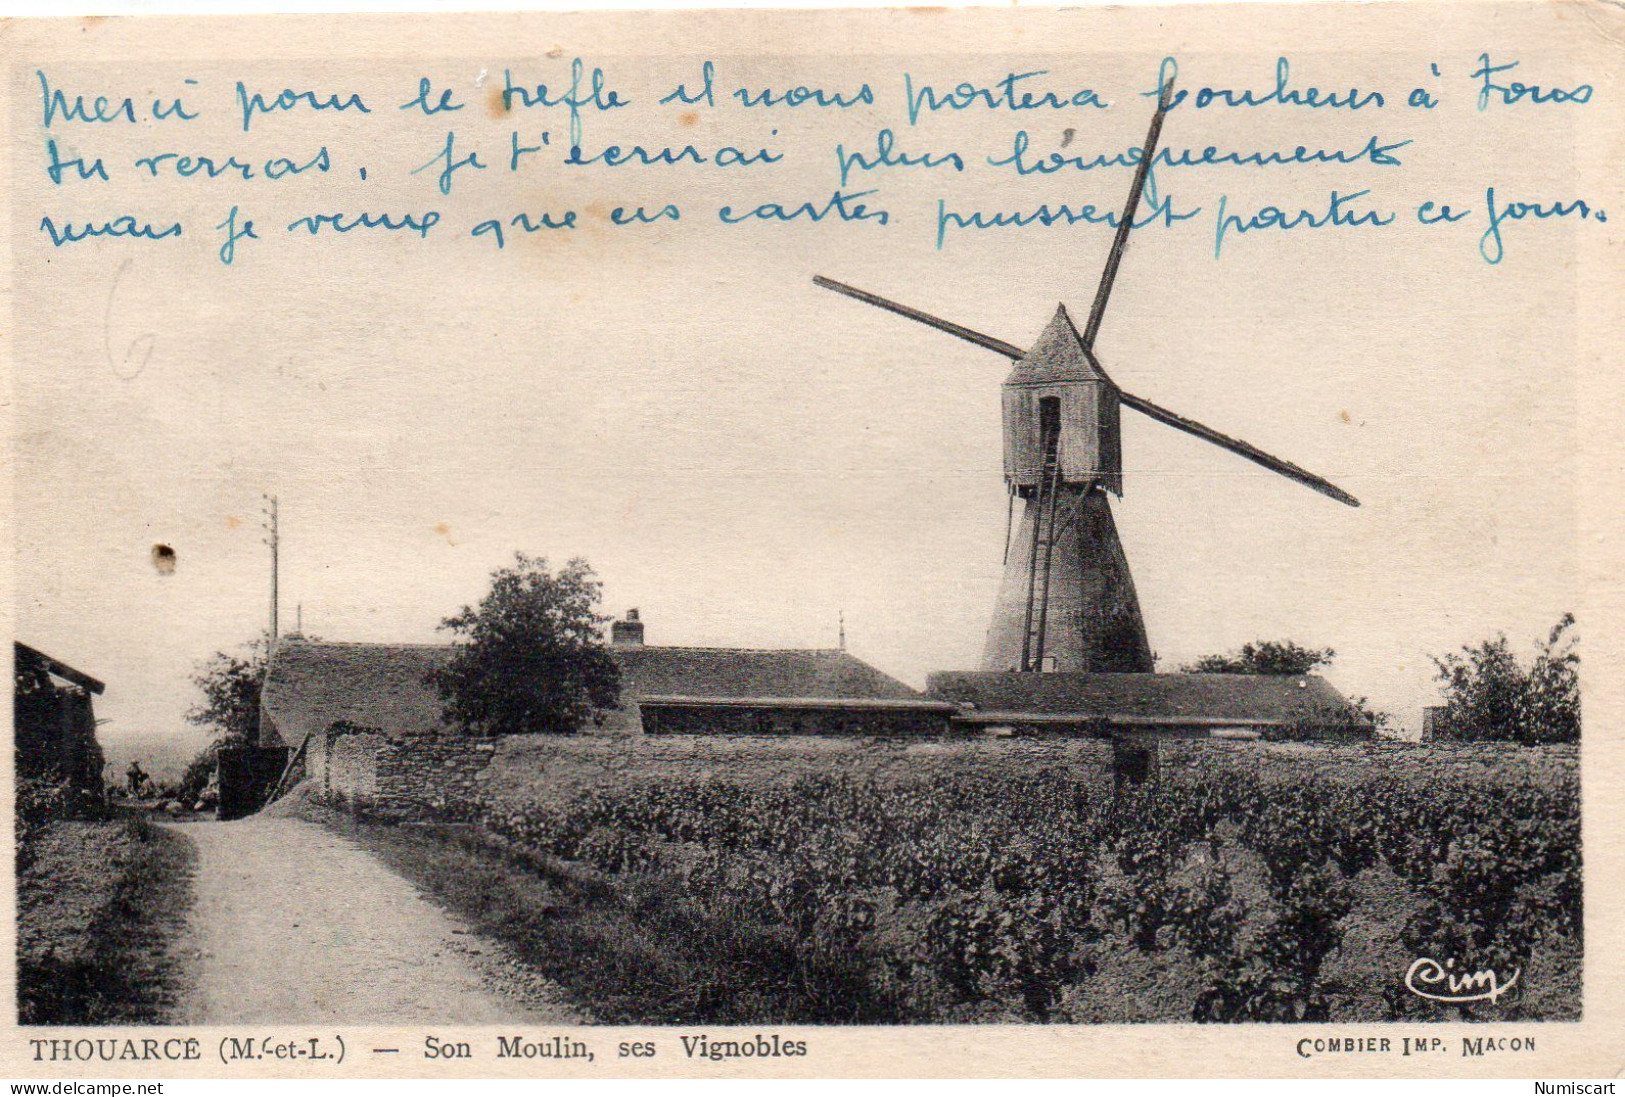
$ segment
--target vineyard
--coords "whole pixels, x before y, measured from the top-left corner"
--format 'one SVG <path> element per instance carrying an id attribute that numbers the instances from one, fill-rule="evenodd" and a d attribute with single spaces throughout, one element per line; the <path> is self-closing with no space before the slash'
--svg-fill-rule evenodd
<path id="1" fill-rule="evenodd" d="M 1532 778 L 1513 764 L 1488 773 L 1430 773 L 1422 766 L 1340 774 L 1207 764 L 1172 768 L 1160 782 L 1115 791 L 1099 770 L 1064 766 L 925 771 L 917 778 L 881 782 L 870 775 L 829 772 L 755 784 L 688 775 L 586 788 L 574 796 L 496 800 L 473 808 L 483 826 L 520 851 L 582 867 L 632 911 L 704 927 L 722 969 L 714 994 L 688 994 L 676 1020 L 836 1023 L 966 1022 L 1269 1021 L 1574 1018 L 1579 1015 L 1582 909 L 1578 780 L 1571 766 Z M 1499 1001 L 1444 1005 L 1412 994 L 1403 984 L 1408 965 L 1423 957 L 1519 979 Z M 752 1008 L 738 990 L 764 980 L 780 988 Z"/>

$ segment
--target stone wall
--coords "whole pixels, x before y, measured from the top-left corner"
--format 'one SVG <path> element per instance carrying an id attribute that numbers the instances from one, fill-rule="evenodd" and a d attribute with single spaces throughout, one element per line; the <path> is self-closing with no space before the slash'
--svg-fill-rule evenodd
<path id="1" fill-rule="evenodd" d="M 306 775 L 323 799 L 351 809 L 388 817 L 411 818 L 450 814 L 479 798 L 495 745 L 493 741 L 453 733 L 389 736 L 375 729 L 338 724 L 312 737 L 305 761 Z"/>
<path id="2" fill-rule="evenodd" d="M 1528 782 L 1547 787 L 1579 779 L 1579 745 L 1555 744 L 1536 746 L 1489 742 L 1450 743 L 1380 740 L 1352 743 L 1247 743 L 1212 741 L 1165 742 L 1159 745 L 1160 768 L 1164 774 L 1176 774 L 1183 770 L 1218 767 L 1287 778 L 1303 771 L 1334 779 L 1368 779 L 1377 773 L 1399 781 L 1447 781 Z"/>
<path id="3" fill-rule="evenodd" d="M 1091 739 L 995 740 L 980 738 L 866 738 L 818 736 L 722 736 L 686 735 L 665 737 L 524 736 L 501 739 L 481 784 L 486 799 L 518 801 L 575 796 L 599 788 L 658 783 L 667 780 L 714 780 L 749 785 L 790 782 L 803 777 L 837 773 L 900 784 L 916 777 L 981 771 L 1057 767 L 1110 777 L 1113 753 L 1111 742 Z"/>
<path id="4" fill-rule="evenodd" d="M 377 754 L 377 793 L 372 810 L 380 814 L 415 817 L 431 814 L 459 815 L 477 802 L 485 786 L 485 777 L 497 744 L 494 740 L 450 733 L 407 737 L 389 741 Z"/>
<path id="5" fill-rule="evenodd" d="M 528 803 L 566 800 L 601 789 L 694 780 L 753 785 L 790 782 L 802 777 L 835 773 L 899 784 L 918 778 L 1063 769 L 1084 778 L 1112 782 L 1117 762 L 1112 741 L 1087 738 L 872 738 L 809 736 L 676 735 L 672 736 L 516 736 L 493 740 L 450 734 L 389 737 L 368 729 L 333 729 L 320 747 L 313 741 L 306 769 L 319 791 L 337 804 L 401 819 L 471 815 L 490 802 Z M 1350 744 L 1241 742 L 1165 739 L 1154 744 L 1149 777 L 1166 780 L 1226 770 L 1292 781 L 1297 774 L 1368 779 L 1375 773 L 1420 783 L 1443 779 L 1530 782 L 1545 785 L 1578 780 L 1578 753 L 1575 747 L 1522 747 L 1499 744 L 1419 744 L 1382 741 Z"/>
<path id="6" fill-rule="evenodd" d="M 348 803 L 371 808 L 378 798 L 378 756 L 389 748 L 388 738 L 376 732 L 345 728 L 328 730 L 326 737 L 324 787 L 331 794 Z"/>
<path id="7" fill-rule="evenodd" d="M 327 785 L 328 767 L 327 763 L 328 753 L 326 735 L 312 735 L 304 745 L 304 751 L 300 766 L 303 778 L 309 781 L 316 789 L 325 789 Z"/>
<path id="8" fill-rule="evenodd" d="M 598 789 L 679 780 L 713 780 L 748 785 L 789 782 L 807 776 L 838 773 L 890 783 L 965 775 L 1061 769 L 1083 778 L 1113 782 L 1117 761 L 1112 741 L 1084 738 L 1007 738 L 870 739 L 813 737 L 680 736 L 632 738 L 523 736 L 501 740 L 478 784 L 484 798 L 518 803 L 565 799 Z M 1296 743 L 1242 742 L 1207 739 L 1157 739 L 1149 776 L 1166 781 L 1221 771 L 1289 781 L 1309 775 L 1354 780 L 1380 775 L 1424 786 L 1433 781 L 1527 782 L 1548 787 L 1578 780 L 1579 754 L 1573 746 L 1522 747 L 1503 744 L 1440 745 L 1382 741 L 1347 743 Z"/>

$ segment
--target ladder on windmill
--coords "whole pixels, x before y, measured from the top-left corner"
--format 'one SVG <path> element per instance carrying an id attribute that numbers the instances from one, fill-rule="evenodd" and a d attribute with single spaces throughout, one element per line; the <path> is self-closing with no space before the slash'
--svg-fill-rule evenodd
<path id="1" fill-rule="evenodd" d="M 1060 484 L 1059 438 L 1060 428 L 1058 400 L 1040 400 L 1041 440 L 1043 463 L 1035 506 L 1034 533 L 1030 553 L 1021 669 L 1023 673 L 1043 670 L 1051 575 L 1056 528 L 1056 513 Z"/>

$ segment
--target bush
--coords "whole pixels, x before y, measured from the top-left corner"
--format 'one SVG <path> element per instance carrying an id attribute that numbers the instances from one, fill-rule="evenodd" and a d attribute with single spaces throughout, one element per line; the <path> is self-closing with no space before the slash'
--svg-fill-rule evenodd
<path id="1" fill-rule="evenodd" d="M 74 820 L 100 819 L 106 816 L 107 808 L 102 798 L 78 786 L 70 780 L 53 771 L 42 775 L 17 774 L 15 794 L 15 824 L 16 862 L 20 871 L 33 862 L 34 842 L 44 827 L 52 823 Z"/>
<path id="2" fill-rule="evenodd" d="M 1320 666 L 1329 665 L 1336 656 L 1332 648 L 1320 649 L 1306 648 L 1292 641 L 1261 641 L 1246 643 L 1239 651 L 1226 654 L 1205 656 L 1180 668 L 1182 673 L 1240 674 L 1263 675 L 1303 675 Z"/>
<path id="3" fill-rule="evenodd" d="M 1433 733 L 1440 739 L 1509 741 L 1527 744 L 1577 742 L 1580 734 L 1579 664 L 1573 614 L 1565 614 L 1537 649 L 1532 661 L 1525 667 L 1511 651 L 1505 635 L 1433 660 L 1446 700 Z"/>
<path id="4" fill-rule="evenodd" d="M 1265 728 L 1262 738 L 1272 741 L 1304 741 L 1369 737 L 1384 732 L 1392 723 L 1392 715 L 1373 708 L 1364 696 L 1346 699 L 1340 706 L 1310 709 L 1298 713 L 1286 723 L 1276 728 Z"/>

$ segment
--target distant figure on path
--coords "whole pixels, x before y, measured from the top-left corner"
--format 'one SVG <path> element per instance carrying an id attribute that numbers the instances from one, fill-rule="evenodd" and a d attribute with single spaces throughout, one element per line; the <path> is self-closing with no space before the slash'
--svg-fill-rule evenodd
<path id="1" fill-rule="evenodd" d="M 149 777 L 141 768 L 138 761 L 132 761 L 126 772 L 126 777 L 130 794 L 134 797 L 139 797 L 145 784 Z"/>

